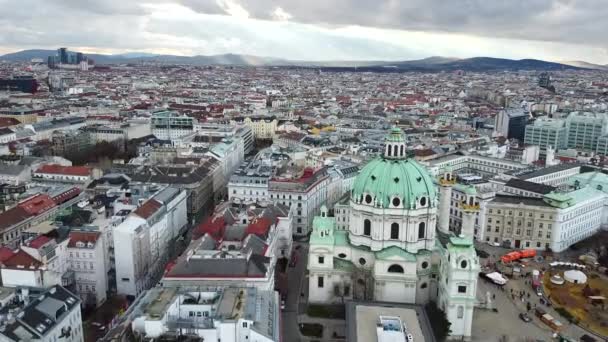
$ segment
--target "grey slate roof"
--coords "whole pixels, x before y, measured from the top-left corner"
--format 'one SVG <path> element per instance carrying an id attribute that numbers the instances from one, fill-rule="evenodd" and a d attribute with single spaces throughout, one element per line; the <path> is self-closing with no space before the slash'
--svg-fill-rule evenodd
<path id="1" fill-rule="evenodd" d="M 505 185 L 505 186 L 519 189 L 540 194 L 547 194 L 555 190 L 557 188 L 553 186 L 527 181 L 515 178 L 511 178 Z"/>
<path id="2" fill-rule="evenodd" d="M 0 164 L 0 174 L 15 176 L 16 176 L 30 168 L 28 166 L 20 165 L 16 165 Z"/>
<path id="3" fill-rule="evenodd" d="M 183 259 L 172 268 L 165 277 L 182 277 L 186 278 L 191 277 L 233 277 L 237 278 L 252 277 L 262 277 L 266 274 L 270 260 L 270 258 L 254 254 L 250 255 L 248 259 L 244 257 L 238 258 L 226 258 L 230 253 L 222 251 L 218 253 L 216 258 L 191 258 L 188 260 Z"/>
<path id="4" fill-rule="evenodd" d="M 509 204 L 518 204 L 522 203 L 526 205 L 538 206 L 545 207 L 552 207 L 547 203 L 540 198 L 523 197 L 517 196 L 497 195 L 490 203 L 495 202 Z"/>

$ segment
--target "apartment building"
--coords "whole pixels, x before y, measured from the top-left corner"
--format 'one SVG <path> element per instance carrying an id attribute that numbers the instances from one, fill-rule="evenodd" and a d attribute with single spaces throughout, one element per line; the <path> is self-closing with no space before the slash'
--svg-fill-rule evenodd
<path id="1" fill-rule="evenodd" d="M 561 252 L 573 244 L 591 236 L 600 230 L 606 203 L 607 195 L 601 191 L 589 187 L 585 187 L 571 192 L 563 193 L 553 192 L 545 195 L 541 198 L 497 195 L 495 199 L 487 205 L 487 220 L 484 241 L 501 244 L 510 248 L 519 248 L 550 249 L 556 252 Z"/>
<path id="2" fill-rule="evenodd" d="M 107 298 L 108 277 L 107 260 L 109 256 L 100 231 L 73 231 L 69 233 L 67 248 L 67 257 L 69 268 L 73 273 L 75 283 L 74 290 L 85 306 L 99 307 Z"/>
<path id="3" fill-rule="evenodd" d="M 9 320 L 0 331 L 0 341 L 62 341 L 80 342 L 84 341 L 80 301 L 77 296 L 61 286 L 54 286 L 49 289 L 40 293 L 26 288 L 21 289 L 21 294 L 17 296 L 17 292 L 9 292 L 8 296 L 14 298 L 13 302 L 18 304 L 13 319 Z"/>
<path id="4" fill-rule="evenodd" d="M 307 235 L 312 226 L 312 221 L 314 217 L 319 211 L 320 207 L 327 201 L 327 187 L 330 181 L 326 168 L 322 168 L 317 170 L 307 168 L 300 172 L 286 173 L 281 176 L 277 176 L 271 179 L 269 183 L 269 188 L 270 200 L 276 204 L 282 204 L 294 208 L 294 234 L 300 236 Z"/>
<path id="5" fill-rule="evenodd" d="M 171 187 L 166 187 L 142 204 L 129 214 L 125 220 L 113 229 L 113 243 L 115 250 L 120 252 L 115 254 L 115 262 L 118 293 L 127 295 L 136 296 L 156 283 L 160 278 L 172 251 L 172 244 L 182 229 L 187 223 L 187 198 L 186 191 Z"/>

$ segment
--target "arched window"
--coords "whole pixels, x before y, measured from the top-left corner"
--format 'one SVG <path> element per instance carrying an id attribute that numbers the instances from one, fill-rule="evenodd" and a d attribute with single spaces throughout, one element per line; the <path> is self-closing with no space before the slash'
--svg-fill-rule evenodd
<path id="1" fill-rule="evenodd" d="M 371 234 L 371 221 L 369 219 L 365 219 L 364 222 L 364 228 L 363 235 L 368 236 L 372 235 Z"/>
<path id="2" fill-rule="evenodd" d="M 388 273 L 404 273 L 404 270 L 402 266 L 396 264 L 392 264 L 388 269 Z"/>
<path id="3" fill-rule="evenodd" d="M 421 239 L 425 238 L 425 224 L 424 222 L 420 222 L 418 229 L 418 238 Z"/>
<path id="4" fill-rule="evenodd" d="M 394 197 L 392 201 L 392 203 L 394 207 L 398 207 L 400 204 L 400 199 L 398 197 Z"/>
<path id="5" fill-rule="evenodd" d="M 404 145 L 401 145 L 400 150 L 400 156 L 404 157 L 403 156 L 405 155 L 404 150 Z"/>
<path id="6" fill-rule="evenodd" d="M 466 267 L 467 269 L 467 262 L 466 260 L 462 260 L 461 263 L 461 268 L 465 269 Z"/>
<path id="7" fill-rule="evenodd" d="M 424 207 L 424 205 L 425 207 L 427 202 L 426 198 L 427 197 L 422 197 L 420 200 L 420 206 Z"/>
<path id="8" fill-rule="evenodd" d="M 422 289 L 428 288 L 427 287 L 427 283 L 422 283 L 420 287 Z"/>
<path id="9" fill-rule="evenodd" d="M 390 145 L 387 145 L 387 149 L 388 149 L 387 155 L 390 157 L 392 153 L 392 145 L 388 144 Z"/>
<path id="10" fill-rule="evenodd" d="M 368 195 L 365 196 L 365 202 L 369 204 L 372 202 L 372 196 L 368 194 Z"/>
<path id="11" fill-rule="evenodd" d="M 392 223 L 391 226 L 390 239 L 398 239 L 399 237 L 399 224 L 397 223 Z"/>

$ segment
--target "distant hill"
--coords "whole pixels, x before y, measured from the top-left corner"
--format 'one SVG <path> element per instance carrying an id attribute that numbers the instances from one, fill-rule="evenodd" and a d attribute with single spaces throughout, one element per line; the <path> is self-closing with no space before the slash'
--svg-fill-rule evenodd
<path id="1" fill-rule="evenodd" d="M 45 60 L 50 56 L 56 54 L 56 50 L 30 49 L 32 50 L 25 50 L 13 53 L 6 54 L 2 56 L 0 56 L 0 60 L 5 60 L 14 62 L 23 61 L 28 61 L 35 58 L 41 58 Z"/>
<path id="2" fill-rule="evenodd" d="M 413 71 L 428 72 L 453 71 L 457 70 L 472 71 L 501 71 L 530 70 L 549 71 L 573 69 L 600 69 L 608 67 L 582 62 L 558 63 L 532 59 L 515 60 L 485 57 L 480 57 L 461 59 L 435 56 L 417 60 L 398 61 L 394 62 L 386 61 L 294 61 L 268 57 L 234 54 L 185 56 L 167 55 L 156 55 L 147 53 L 134 52 L 114 55 L 94 54 L 85 54 L 99 64 L 151 63 L 172 64 L 207 65 L 262 66 L 299 67 L 318 68 L 329 71 L 362 71 L 397 72 Z M 40 50 L 25 50 L 0 56 L 0 60 L 17 61 L 28 61 L 34 58 L 45 58 L 56 54 L 56 50 Z"/>
<path id="3" fill-rule="evenodd" d="M 608 72 L 608 64 L 606 65 L 600 65 L 586 62 L 582 61 L 561 61 L 560 63 L 573 66 L 590 69 L 601 70 L 607 70 Z"/>

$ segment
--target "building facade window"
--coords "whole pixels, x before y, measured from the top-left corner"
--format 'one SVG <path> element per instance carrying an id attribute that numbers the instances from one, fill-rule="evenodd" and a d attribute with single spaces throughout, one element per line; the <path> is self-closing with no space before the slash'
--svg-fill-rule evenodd
<path id="1" fill-rule="evenodd" d="M 399 237 L 399 224 L 397 223 L 393 223 L 391 224 L 390 239 L 398 239 Z"/>
<path id="2" fill-rule="evenodd" d="M 424 239 L 425 237 L 425 224 L 424 222 L 420 222 L 418 228 L 418 238 L 420 239 Z"/>
<path id="3" fill-rule="evenodd" d="M 364 222 L 364 224 L 363 235 L 368 236 L 372 235 L 371 234 L 371 221 L 369 219 L 365 219 Z"/>
<path id="4" fill-rule="evenodd" d="M 392 264 L 388 269 L 388 273 L 404 273 L 404 270 L 402 266 L 396 264 Z"/>

